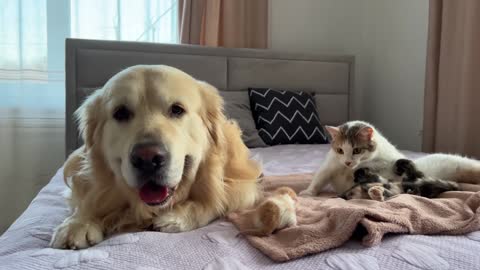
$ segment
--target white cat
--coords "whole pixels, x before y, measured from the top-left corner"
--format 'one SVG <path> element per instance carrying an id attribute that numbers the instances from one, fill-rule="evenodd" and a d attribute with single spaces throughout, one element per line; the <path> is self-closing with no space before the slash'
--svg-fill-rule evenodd
<path id="1" fill-rule="evenodd" d="M 353 174 L 356 169 L 363 168 L 368 168 L 373 172 L 389 179 L 396 179 L 398 176 L 394 174 L 393 166 L 397 160 L 406 157 L 393 145 L 371 124 L 361 121 L 351 121 L 337 127 L 325 126 L 332 138 L 331 147 L 328 153 L 326 159 L 315 174 L 313 179 L 308 188 L 300 193 L 301 196 L 316 196 L 326 185 L 330 183 L 338 195 L 354 185 L 353 178 Z M 455 155 L 443 154 L 432 154 L 416 159 L 415 163 L 418 169 L 428 176 L 457 182 L 459 183 L 480 184 L 480 161 L 475 160 Z"/>

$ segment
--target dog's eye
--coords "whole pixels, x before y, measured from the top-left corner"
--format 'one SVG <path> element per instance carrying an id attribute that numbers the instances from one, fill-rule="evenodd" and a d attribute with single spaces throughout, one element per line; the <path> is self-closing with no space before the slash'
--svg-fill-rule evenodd
<path id="1" fill-rule="evenodd" d="M 173 104 L 170 108 L 170 115 L 173 117 L 178 117 L 182 116 L 185 112 L 185 109 L 179 104 Z"/>
<path id="2" fill-rule="evenodd" d="M 120 122 L 125 122 L 129 120 L 133 117 L 133 114 L 126 106 L 122 105 L 115 109 L 113 116 L 113 118 Z"/>

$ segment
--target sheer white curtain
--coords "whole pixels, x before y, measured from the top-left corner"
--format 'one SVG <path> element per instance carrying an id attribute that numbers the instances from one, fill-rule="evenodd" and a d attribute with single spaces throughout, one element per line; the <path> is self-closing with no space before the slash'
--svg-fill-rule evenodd
<path id="1" fill-rule="evenodd" d="M 25 208 L 41 187 L 45 185 L 56 170 L 62 165 L 64 158 L 65 89 L 64 84 L 64 45 L 66 37 L 119 40 L 177 43 L 177 4 L 175 0 L 0 0 L 0 214 L 0 235 Z"/>
<path id="2" fill-rule="evenodd" d="M 8 116 L 13 117 L 62 117 L 64 112 L 64 41 L 66 37 L 94 39 L 123 40 L 151 42 L 177 43 L 177 5 L 176 0 L 26 0 L 0 0 L 0 117 Z"/>
<path id="3" fill-rule="evenodd" d="M 63 80 L 54 74 L 48 75 L 47 20 L 47 8 L 46 1 L 26 0 L 0 0 L 0 52 L 0 106 L 0 117 L 17 117 L 28 113 L 22 108 L 26 108 L 30 110 L 28 117 L 38 116 L 37 111 L 38 107 L 53 108 L 56 104 L 51 99 L 52 93 L 59 92 L 58 85 Z"/>
<path id="4" fill-rule="evenodd" d="M 123 0 L 71 0 L 71 35 L 74 37 L 96 39 L 123 40 L 171 43 L 177 43 L 177 7 L 176 0 L 147 0 L 139 1 L 131 0 L 127 1 Z"/>

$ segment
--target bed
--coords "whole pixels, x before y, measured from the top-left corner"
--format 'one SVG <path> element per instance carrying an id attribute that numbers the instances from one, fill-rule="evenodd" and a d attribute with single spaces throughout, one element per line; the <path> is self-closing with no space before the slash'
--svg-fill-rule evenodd
<path id="1" fill-rule="evenodd" d="M 63 196 L 66 188 L 63 182 L 61 168 L 34 199 L 28 208 L 0 238 L 0 269 L 239 269 L 479 269 L 480 231 L 463 236 L 390 235 L 378 246 L 367 248 L 352 240 L 342 247 L 283 263 L 275 263 L 250 245 L 244 238 L 236 236 L 238 232 L 232 224 L 224 220 L 218 220 L 205 227 L 189 232 L 174 234 L 155 232 L 144 232 L 115 235 L 96 246 L 80 251 L 49 249 L 48 245 L 54 228 L 68 215 L 69 211 Z M 315 99 L 324 124 L 338 124 L 350 118 L 350 112 L 354 61 L 352 56 L 317 56 L 244 49 L 209 48 L 192 46 L 82 40 L 69 39 L 67 43 L 67 122 L 66 143 L 67 155 L 81 144 L 72 116 L 73 112 L 90 92 L 102 86 L 108 78 L 123 68 L 137 64 L 165 64 L 178 67 L 198 78 L 209 82 L 222 91 L 240 91 L 252 86 L 259 86 L 304 89 L 315 92 Z M 278 175 L 312 173 L 324 159 L 329 145 L 279 145 L 262 148 L 251 148 L 252 157 L 262 162 L 265 175 Z M 405 152 L 408 157 L 416 158 L 423 153 Z"/>

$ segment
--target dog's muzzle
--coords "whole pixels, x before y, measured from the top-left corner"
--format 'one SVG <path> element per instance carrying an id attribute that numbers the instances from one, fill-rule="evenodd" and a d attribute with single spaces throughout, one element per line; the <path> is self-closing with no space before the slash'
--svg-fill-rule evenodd
<path id="1" fill-rule="evenodd" d="M 174 189 L 166 185 L 164 177 L 164 168 L 166 165 L 168 156 L 167 155 L 158 144 L 152 143 L 142 143 L 134 146 L 130 155 L 130 161 L 136 172 L 138 182 L 140 187 L 139 192 L 140 199 L 149 205 L 158 205 L 166 203 L 173 193 Z"/>
<path id="2" fill-rule="evenodd" d="M 139 144 L 135 145 L 131 153 L 130 157 L 130 161 L 132 165 L 137 171 L 137 173 L 143 176 L 151 176 L 157 174 L 165 165 L 167 156 L 165 152 L 156 144 L 149 143 L 147 144 Z"/>

